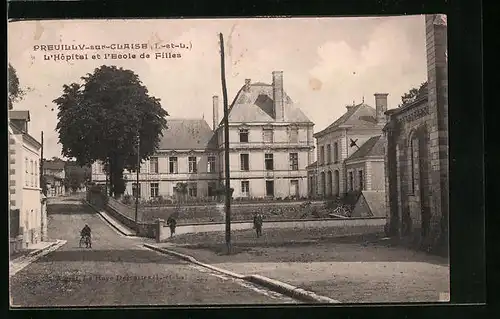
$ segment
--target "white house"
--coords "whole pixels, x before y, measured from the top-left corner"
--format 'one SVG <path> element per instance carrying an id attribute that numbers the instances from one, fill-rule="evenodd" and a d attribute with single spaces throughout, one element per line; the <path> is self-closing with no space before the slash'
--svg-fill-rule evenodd
<path id="1" fill-rule="evenodd" d="M 23 246 L 26 248 L 41 241 L 46 234 L 46 212 L 45 207 L 42 202 L 42 197 L 40 181 L 40 156 L 42 145 L 33 137 L 28 132 L 28 123 L 30 120 L 30 115 L 28 111 L 9 111 L 9 184 L 10 210 L 19 210 L 19 215 L 16 219 L 17 224 L 15 228 L 19 230 L 17 234 L 11 234 L 11 237 L 16 236 L 22 236 Z"/>

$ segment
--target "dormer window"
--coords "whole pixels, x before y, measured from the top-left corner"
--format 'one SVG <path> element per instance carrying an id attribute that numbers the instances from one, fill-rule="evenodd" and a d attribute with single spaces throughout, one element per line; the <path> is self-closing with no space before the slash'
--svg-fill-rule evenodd
<path id="1" fill-rule="evenodd" d="M 249 133 L 248 129 L 240 129 L 239 134 L 240 138 L 240 142 L 243 143 L 248 143 L 249 139 Z"/>

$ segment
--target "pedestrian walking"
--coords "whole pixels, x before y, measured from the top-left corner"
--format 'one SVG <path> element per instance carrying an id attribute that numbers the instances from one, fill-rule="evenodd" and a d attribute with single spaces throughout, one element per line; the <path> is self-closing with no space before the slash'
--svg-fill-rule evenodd
<path id="1" fill-rule="evenodd" d="M 176 224 L 176 220 L 173 216 L 169 216 L 169 218 L 167 220 L 167 225 L 170 229 L 170 237 L 172 238 L 174 236 L 175 232 Z"/>
<path id="2" fill-rule="evenodd" d="M 256 231 L 257 238 L 259 238 L 262 234 L 263 218 L 261 214 L 259 213 L 258 213 L 254 215 L 253 223 L 254 227 L 253 227 Z"/>

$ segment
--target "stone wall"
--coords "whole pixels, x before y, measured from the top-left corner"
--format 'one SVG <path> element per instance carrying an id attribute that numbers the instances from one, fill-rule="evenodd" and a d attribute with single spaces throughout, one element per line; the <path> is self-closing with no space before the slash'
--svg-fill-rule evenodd
<path id="1" fill-rule="evenodd" d="M 311 228 L 334 227 L 351 227 L 353 234 L 359 234 L 368 229 L 367 226 L 372 226 L 376 228 L 378 227 L 380 232 L 382 232 L 386 222 L 385 218 L 348 218 L 344 219 L 309 220 L 272 221 L 272 220 L 265 221 L 263 226 L 265 229 L 290 228 Z M 180 225 L 176 227 L 175 234 L 177 235 L 190 233 L 209 232 L 220 232 L 225 230 L 225 223 L 210 223 L 208 224 L 200 224 Z M 170 229 L 162 219 L 156 221 L 157 235 L 156 240 L 161 241 L 167 239 L 170 235 Z M 231 231 L 253 229 L 253 223 L 251 222 L 231 222 Z M 373 232 L 373 228 L 370 227 L 370 232 Z"/>
<path id="2" fill-rule="evenodd" d="M 389 233 L 394 236 L 401 236 L 409 241 L 411 245 L 427 250 L 434 250 L 447 253 L 448 233 L 448 172 L 447 101 L 446 25 L 440 25 L 438 15 L 427 15 L 426 19 L 428 74 L 428 92 L 425 100 L 418 100 L 400 109 L 389 111 L 389 123 L 385 131 L 387 139 L 386 158 L 386 173 L 387 203 L 390 210 L 390 222 L 388 226 Z"/>

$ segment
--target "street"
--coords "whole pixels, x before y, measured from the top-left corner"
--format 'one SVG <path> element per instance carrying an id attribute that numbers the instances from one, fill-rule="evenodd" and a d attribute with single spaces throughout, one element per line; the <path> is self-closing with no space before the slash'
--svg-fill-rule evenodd
<path id="1" fill-rule="evenodd" d="M 119 234 L 101 219 L 99 215 L 75 199 L 63 199 L 67 202 L 52 204 L 52 212 L 48 217 L 48 231 L 50 239 L 62 239 L 68 242 L 59 249 L 42 257 L 10 278 L 11 305 L 29 307 L 52 306 L 99 306 L 122 305 L 156 305 L 261 304 L 294 303 L 293 299 L 237 279 L 230 278 L 175 258 L 157 253 L 142 247 L 142 243 L 149 241 L 141 238 L 130 238 Z M 79 248 L 79 233 L 86 223 L 92 230 L 93 249 Z"/>

